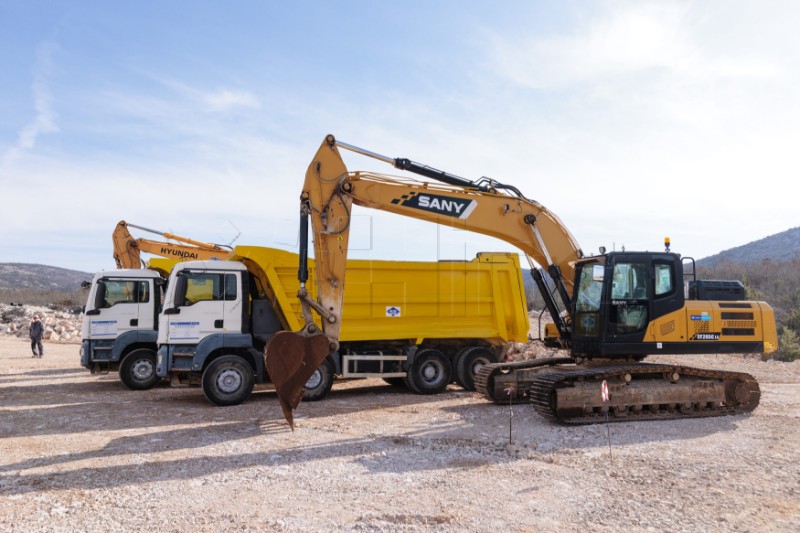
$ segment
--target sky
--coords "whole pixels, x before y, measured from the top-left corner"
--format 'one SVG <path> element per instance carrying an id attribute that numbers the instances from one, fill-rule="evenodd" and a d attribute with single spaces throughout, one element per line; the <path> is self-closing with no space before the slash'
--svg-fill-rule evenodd
<path id="1" fill-rule="evenodd" d="M 306 169 L 325 135 L 391 157 L 405 157 L 472 180 L 487 176 L 511 184 L 558 215 L 587 254 L 599 249 L 660 250 L 667 235 L 675 252 L 698 259 L 799 226 L 800 141 L 800 3 L 789 1 L 425 1 L 384 2 L 150 1 L 137 2 L 0 0 L 0 262 L 36 263 L 89 272 L 113 269 L 111 233 L 119 220 L 212 243 L 268 246 L 297 251 L 300 192 Z M 507 243 L 373 210 L 355 208 L 350 257 L 372 259 L 471 259 L 479 251 L 515 251 Z M 379 161 L 343 152 L 348 169 L 402 174 Z M 134 231 L 135 237 L 159 237 Z"/>

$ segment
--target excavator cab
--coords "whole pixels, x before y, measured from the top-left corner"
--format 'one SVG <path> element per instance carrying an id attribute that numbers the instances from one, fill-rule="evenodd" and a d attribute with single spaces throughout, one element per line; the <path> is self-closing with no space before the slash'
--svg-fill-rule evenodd
<path id="1" fill-rule="evenodd" d="M 679 255 L 671 253 L 629 252 L 611 252 L 576 264 L 575 281 L 576 293 L 572 308 L 573 324 L 572 349 L 576 355 L 586 357 L 628 356 L 639 359 L 658 350 L 656 343 L 645 340 L 651 321 L 683 308 L 684 302 L 682 264 Z"/>

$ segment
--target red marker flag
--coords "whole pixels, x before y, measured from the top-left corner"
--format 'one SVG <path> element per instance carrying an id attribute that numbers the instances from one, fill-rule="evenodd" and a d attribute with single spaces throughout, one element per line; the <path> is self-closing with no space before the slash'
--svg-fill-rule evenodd
<path id="1" fill-rule="evenodd" d="M 609 390 L 608 385 L 606 380 L 605 379 L 602 383 L 601 388 L 601 397 L 603 402 L 605 402 L 609 401 Z"/>

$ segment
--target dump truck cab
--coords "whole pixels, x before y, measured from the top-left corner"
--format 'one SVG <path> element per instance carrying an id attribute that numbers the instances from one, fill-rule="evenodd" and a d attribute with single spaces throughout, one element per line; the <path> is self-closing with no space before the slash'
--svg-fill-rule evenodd
<path id="1" fill-rule="evenodd" d="M 146 269 L 126 269 L 114 271 L 95 273 L 90 286 L 82 326 L 81 365 L 96 374 L 119 370 L 122 382 L 131 389 L 147 389 L 158 383 L 160 379 L 155 372 L 157 337 L 156 327 L 161 304 L 163 287 L 165 282 L 160 271 Z"/>
<path id="2" fill-rule="evenodd" d="M 208 399 L 218 405 L 235 405 L 250 397 L 254 384 L 267 381 L 262 354 L 265 343 L 274 332 L 279 331 L 282 327 L 269 302 L 255 294 L 253 278 L 243 263 L 232 261 L 194 261 L 177 264 L 173 271 L 165 298 L 164 309 L 159 318 L 157 374 L 165 378 L 169 377 L 173 384 L 201 384 Z"/>

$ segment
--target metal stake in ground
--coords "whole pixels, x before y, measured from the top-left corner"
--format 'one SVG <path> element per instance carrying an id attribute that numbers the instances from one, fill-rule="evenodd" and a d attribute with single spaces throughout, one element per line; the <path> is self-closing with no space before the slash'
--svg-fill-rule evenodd
<path id="1" fill-rule="evenodd" d="M 503 391 L 508 394 L 509 400 L 509 444 L 513 443 L 512 442 L 512 427 L 513 409 L 512 405 L 514 396 L 516 392 L 514 385 L 510 385 Z"/>
<path id="2" fill-rule="evenodd" d="M 611 407 L 609 405 L 605 412 L 606 418 L 607 435 L 609 450 L 609 454 L 611 462 L 613 462 L 613 458 L 611 445 L 610 432 L 610 428 L 608 411 Z M 604 404 L 609 401 L 610 397 L 608 385 L 606 380 L 603 380 L 601 387 L 601 397 Z"/>

